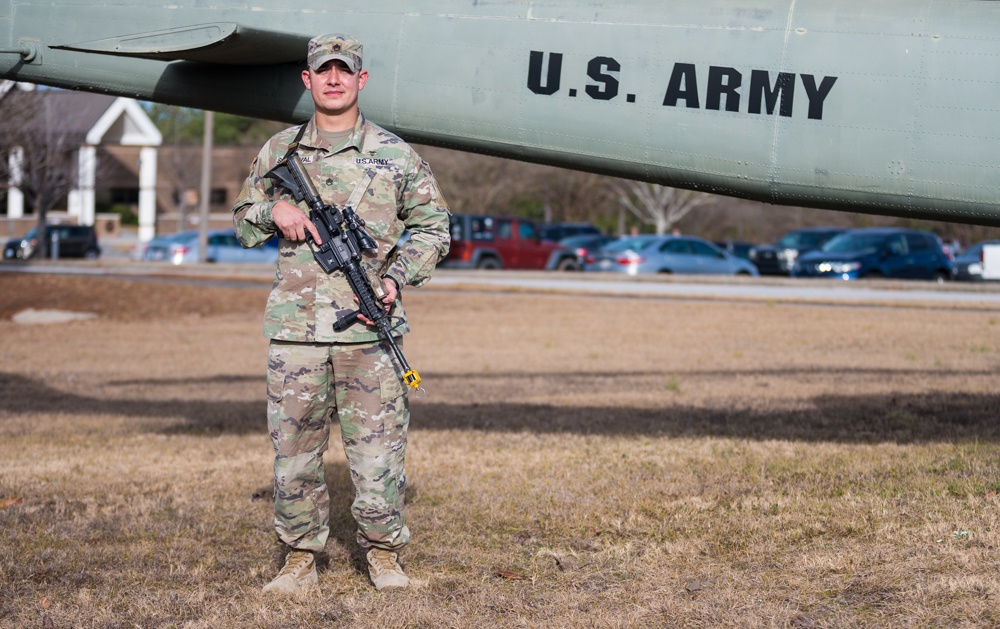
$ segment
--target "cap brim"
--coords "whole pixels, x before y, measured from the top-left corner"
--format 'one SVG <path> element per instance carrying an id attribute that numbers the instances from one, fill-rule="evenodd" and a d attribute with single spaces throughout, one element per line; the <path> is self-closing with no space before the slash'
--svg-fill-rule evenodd
<path id="1" fill-rule="evenodd" d="M 357 73 L 358 69 L 356 66 L 356 61 L 349 56 L 336 54 L 321 56 L 313 62 L 312 67 L 313 71 L 317 71 L 326 63 L 332 60 L 340 60 L 344 62 L 351 71 L 353 73 Z"/>

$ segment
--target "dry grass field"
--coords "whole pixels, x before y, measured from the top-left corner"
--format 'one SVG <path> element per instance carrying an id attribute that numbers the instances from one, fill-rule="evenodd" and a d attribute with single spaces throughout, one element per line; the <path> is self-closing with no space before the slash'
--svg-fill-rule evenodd
<path id="1" fill-rule="evenodd" d="M 349 475 L 339 446 L 327 455 L 333 531 L 316 592 L 286 600 L 259 592 L 281 564 L 271 527 L 271 450 L 264 426 L 265 341 L 259 332 L 266 289 L 1 273 L 0 278 L 0 627 L 197 627 L 1000 627 L 1000 312 L 943 307 L 859 307 L 600 297 L 426 288 L 405 293 L 414 331 L 404 347 L 410 363 L 421 372 L 428 395 L 412 403 L 407 515 L 414 541 L 403 559 L 414 584 L 410 590 L 381 595 L 370 586 L 353 545 Z M 94 319 L 46 325 L 18 325 L 10 317 L 30 307 L 95 312 Z"/>

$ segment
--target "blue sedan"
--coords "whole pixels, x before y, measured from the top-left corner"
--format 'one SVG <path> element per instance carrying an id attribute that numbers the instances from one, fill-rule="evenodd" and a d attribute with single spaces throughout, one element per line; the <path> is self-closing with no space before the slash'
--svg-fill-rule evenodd
<path id="1" fill-rule="evenodd" d="M 227 263 L 257 263 L 274 264 L 278 257 L 278 240 L 275 236 L 260 246 L 249 249 L 243 248 L 232 230 L 213 230 L 208 233 L 206 261 L 210 262 Z M 140 256 L 143 261 L 166 261 L 177 265 L 195 263 L 199 260 L 199 231 L 187 231 L 171 235 L 154 238 L 142 248 Z"/>
<path id="2" fill-rule="evenodd" d="M 757 268 L 749 261 L 736 257 L 706 241 L 695 237 L 665 235 L 661 236 L 641 235 L 623 237 L 610 243 L 587 258 L 584 270 L 623 273 L 632 275 L 661 273 L 666 274 L 718 274 L 758 276 Z"/>

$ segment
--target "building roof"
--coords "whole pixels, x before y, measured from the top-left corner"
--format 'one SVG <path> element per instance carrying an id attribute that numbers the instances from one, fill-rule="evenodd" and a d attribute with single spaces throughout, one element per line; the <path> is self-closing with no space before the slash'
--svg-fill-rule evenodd
<path id="1" fill-rule="evenodd" d="M 12 90 L 0 99 L 0 109 L 6 119 L 21 117 L 23 121 L 19 130 L 24 134 L 54 133 L 64 137 L 68 143 L 77 145 L 106 143 L 143 144 L 159 145 L 161 141 L 158 131 L 135 101 L 117 96 L 74 91 L 47 89 L 30 91 Z"/>
<path id="2" fill-rule="evenodd" d="M 27 91 L 13 90 L 4 96 L 2 104 L 6 116 L 19 116 L 23 118 L 23 130 L 29 132 L 53 132 L 61 135 L 66 134 L 75 143 L 83 143 L 87 134 L 118 97 L 108 95 L 58 90 L 41 90 Z"/>

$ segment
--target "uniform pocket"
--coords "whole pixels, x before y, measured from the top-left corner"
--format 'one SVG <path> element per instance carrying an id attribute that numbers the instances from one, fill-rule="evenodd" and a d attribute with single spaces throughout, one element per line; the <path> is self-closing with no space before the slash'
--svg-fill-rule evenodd
<path id="1" fill-rule="evenodd" d="M 266 392 L 268 400 L 275 403 L 279 403 L 283 396 L 285 374 L 270 368 L 267 371 L 266 388 Z"/>
<path id="2" fill-rule="evenodd" d="M 380 376 L 380 397 L 383 404 L 390 402 L 399 398 L 404 394 L 403 382 L 394 369 L 387 369 L 382 372 Z"/>

